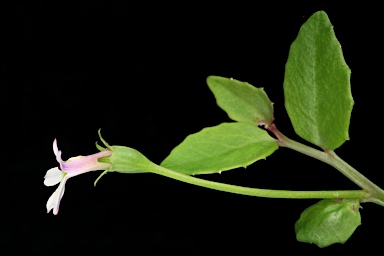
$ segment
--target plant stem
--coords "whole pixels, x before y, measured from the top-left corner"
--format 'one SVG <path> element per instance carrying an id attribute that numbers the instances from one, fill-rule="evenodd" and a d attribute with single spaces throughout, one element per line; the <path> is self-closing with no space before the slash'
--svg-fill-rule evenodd
<path id="1" fill-rule="evenodd" d="M 339 157 L 338 157 L 334 151 L 321 151 L 305 145 L 290 139 L 281 133 L 274 124 L 273 124 L 265 128 L 270 131 L 277 137 L 279 146 L 289 148 L 324 162 L 334 167 L 335 168 L 369 194 L 368 198 L 367 198 L 362 201 L 369 202 L 373 202 L 378 204 L 384 206 L 384 190 L 383 190 L 351 166 Z"/>
<path id="2" fill-rule="evenodd" d="M 384 190 L 383 190 L 363 175 L 343 160 L 339 156 L 338 157 L 334 151 L 329 151 L 330 164 L 351 180 L 360 187 L 366 191 L 371 195 L 365 201 L 373 202 L 378 204 L 384 206 Z"/>
<path id="3" fill-rule="evenodd" d="M 151 168 L 151 172 L 164 176 L 191 184 L 199 186 L 232 193 L 253 196 L 272 198 L 309 199 L 341 198 L 356 198 L 363 199 L 367 197 L 368 193 L 363 190 L 343 191 L 298 191 L 278 190 L 260 189 L 238 186 L 215 182 L 197 178 L 174 171 L 165 168 L 160 166 L 156 165 L 156 167 Z"/>

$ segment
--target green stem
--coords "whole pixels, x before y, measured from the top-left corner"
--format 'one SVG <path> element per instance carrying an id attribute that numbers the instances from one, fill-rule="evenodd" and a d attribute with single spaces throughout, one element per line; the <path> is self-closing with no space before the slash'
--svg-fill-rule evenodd
<path id="1" fill-rule="evenodd" d="M 335 168 L 369 194 L 368 198 L 367 198 L 362 201 L 369 202 L 373 202 L 378 204 L 384 206 L 384 190 L 383 190 L 359 172 L 339 157 L 338 157 L 334 151 L 321 151 L 305 145 L 290 139 L 284 135 L 278 130 L 274 124 L 273 124 L 265 128 L 274 133 L 277 138 L 279 146 L 289 148 L 324 162 L 334 167 Z"/>
<path id="2" fill-rule="evenodd" d="M 174 171 L 165 168 L 157 165 L 156 165 L 151 168 L 151 172 L 177 180 L 185 182 L 191 184 L 207 188 L 238 194 L 270 198 L 313 199 L 336 198 L 356 198 L 363 199 L 367 197 L 368 193 L 363 190 L 345 191 L 298 191 L 278 190 L 260 189 L 238 186 L 215 182 L 197 178 Z"/>
<path id="3" fill-rule="evenodd" d="M 362 188 L 370 194 L 369 198 L 363 201 L 369 202 L 373 202 L 378 204 L 384 206 L 384 190 L 383 190 L 363 175 L 343 160 L 339 156 L 338 157 L 334 151 L 329 151 L 330 164 L 351 180 L 360 187 Z"/>

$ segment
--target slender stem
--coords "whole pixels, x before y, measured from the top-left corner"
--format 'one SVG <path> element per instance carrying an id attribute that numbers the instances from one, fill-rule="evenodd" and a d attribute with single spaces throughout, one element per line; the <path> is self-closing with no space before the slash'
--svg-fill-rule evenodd
<path id="1" fill-rule="evenodd" d="M 369 193 L 369 197 L 363 200 L 367 202 L 370 201 L 384 206 L 384 191 L 363 175 L 339 157 L 338 157 L 334 151 L 321 151 L 305 145 L 295 141 L 288 138 L 279 131 L 274 124 L 273 124 L 265 128 L 274 133 L 277 138 L 279 146 L 286 147 L 307 155 L 324 162 L 332 166 L 338 170 L 344 175 L 364 190 Z"/>
<path id="2" fill-rule="evenodd" d="M 363 190 L 343 191 L 298 191 L 278 190 L 260 189 L 238 186 L 215 182 L 197 178 L 174 171 L 165 168 L 157 165 L 150 169 L 154 173 L 164 176 L 191 184 L 216 190 L 239 194 L 245 195 L 262 197 L 271 198 L 283 198 L 306 199 L 313 199 L 336 198 L 357 198 L 362 199 L 366 198 L 369 194 Z"/>
<path id="3" fill-rule="evenodd" d="M 383 190 L 363 175 L 343 160 L 339 156 L 338 157 L 334 151 L 329 151 L 329 157 L 331 160 L 330 164 L 337 169 L 343 174 L 350 179 L 355 182 L 358 186 L 362 188 L 370 194 L 370 197 L 365 200 L 379 204 L 384 206 L 384 190 Z"/>
<path id="4" fill-rule="evenodd" d="M 279 146 L 289 148 L 319 160 L 324 162 L 327 163 L 329 162 L 327 153 L 316 149 L 305 145 L 290 139 L 281 133 L 274 124 L 273 124 L 265 128 L 270 131 L 277 137 Z"/>

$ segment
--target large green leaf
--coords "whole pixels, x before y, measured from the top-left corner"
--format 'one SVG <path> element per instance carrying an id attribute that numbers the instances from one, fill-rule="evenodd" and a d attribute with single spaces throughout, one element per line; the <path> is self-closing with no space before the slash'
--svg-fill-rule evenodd
<path id="1" fill-rule="evenodd" d="M 312 15 L 308 20 L 301 28 L 296 40 L 292 43 L 286 65 L 284 85 L 285 103 L 286 108 L 296 133 L 306 140 L 325 149 L 332 150 L 337 148 L 349 139 L 348 131 L 353 103 L 350 86 L 350 70 L 344 60 L 340 44 L 335 36 L 332 25 L 329 20 L 327 15 L 324 11 L 319 11 Z"/>
<path id="2" fill-rule="evenodd" d="M 275 151 L 278 147 L 276 140 L 269 135 L 266 131 L 248 123 L 223 123 L 217 126 L 206 128 L 197 133 L 188 136 L 183 142 L 173 149 L 169 156 L 161 163 L 163 167 L 189 175 L 215 173 L 240 167 L 245 167 L 260 159 L 264 159 Z"/>
<path id="3" fill-rule="evenodd" d="M 296 236 L 298 241 L 310 243 L 314 243 L 320 247 L 325 247 L 335 243 L 345 243 L 354 232 L 357 227 L 361 224 L 361 217 L 359 211 L 359 199 L 325 199 L 311 206 L 304 211 L 295 225 Z"/>
<path id="4" fill-rule="evenodd" d="M 217 103 L 228 115 L 233 120 L 241 122 L 246 122 L 254 124 L 271 124 L 273 120 L 273 104 L 269 99 L 263 88 L 256 88 L 248 83 L 239 81 L 231 78 L 227 78 L 216 76 L 209 76 L 207 79 L 207 83 L 210 89 L 213 93 L 217 101 Z"/>

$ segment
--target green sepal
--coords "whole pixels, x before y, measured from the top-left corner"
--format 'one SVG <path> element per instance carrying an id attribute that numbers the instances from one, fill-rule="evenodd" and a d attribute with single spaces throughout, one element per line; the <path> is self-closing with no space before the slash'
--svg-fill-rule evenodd
<path id="1" fill-rule="evenodd" d="M 138 151 L 132 148 L 121 146 L 108 146 L 108 147 L 112 152 L 111 156 L 99 158 L 99 162 L 106 162 L 111 164 L 111 167 L 103 172 L 96 180 L 94 183 L 94 187 L 100 178 L 109 172 L 132 173 L 147 173 L 152 172 L 158 168 L 158 166 L 149 160 L 143 155 Z"/>
<path id="2" fill-rule="evenodd" d="M 108 170 L 106 170 L 102 173 L 101 173 L 95 181 L 94 183 L 94 187 L 96 187 L 97 183 L 104 175 L 108 173 Z"/>
<path id="3" fill-rule="evenodd" d="M 105 157 L 98 158 L 98 162 L 110 163 L 111 167 L 103 172 L 95 181 L 94 184 L 95 187 L 100 178 L 109 172 L 134 173 L 142 173 L 151 172 L 151 170 L 156 169 L 157 165 L 153 163 L 138 151 L 134 149 L 128 147 L 118 146 L 111 146 L 102 138 L 100 128 L 98 132 L 100 139 L 107 148 L 112 151 L 112 155 Z M 106 149 L 101 147 L 96 141 L 96 147 L 101 151 Z"/>
<path id="4" fill-rule="evenodd" d="M 95 144 L 97 149 L 100 151 L 106 150 L 105 149 L 105 148 L 99 145 L 97 141 Z"/>
<path id="5" fill-rule="evenodd" d="M 131 173 L 146 173 L 151 171 L 157 168 L 157 165 L 152 162 L 148 159 L 142 154 L 138 151 L 132 148 L 121 146 L 110 146 L 110 148 L 113 152 L 109 159 L 111 166 L 108 171 L 112 172 Z"/>
<path id="6" fill-rule="evenodd" d="M 337 243 L 345 243 L 354 232 L 357 227 L 361 224 L 361 217 L 359 211 L 360 204 L 358 199 L 325 199 L 311 206 L 304 211 L 295 225 L 296 237 L 299 242 L 314 243 L 322 248 Z"/>
<path id="7" fill-rule="evenodd" d="M 111 149 L 111 146 L 105 141 L 101 135 L 101 128 L 100 130 L 99 128 L 98 133 L 100 139 L 103 143 L 108 149 Z M 97 144 L 96 146 L 99 150 L 99 146 L 101 149 L 102 147 Z"/>

